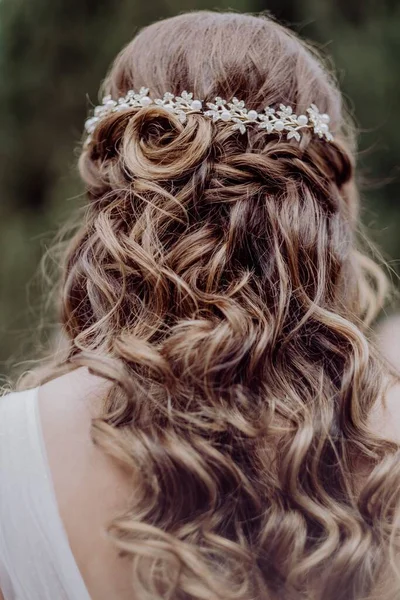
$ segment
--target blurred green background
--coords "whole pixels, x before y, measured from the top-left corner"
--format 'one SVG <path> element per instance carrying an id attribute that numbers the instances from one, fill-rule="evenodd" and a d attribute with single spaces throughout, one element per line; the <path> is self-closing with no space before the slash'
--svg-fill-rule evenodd
<path id="1" fill-rule="evenodd" d="M 114 56 L 139 28 L 153 21 L 193 9 L 228 9 L 251 12 L 267 11 L 313 42 L 333 57 L 340 83 L 356 119 L 360 133 L 359 166 L 366 184 L 363 193 L 363 220 L 372 237 L 382 249 L 394 270 L 400 254 L 400 177 L 400 135 L 396 117 L 400 92 L 400 3 L 396 0 L 162 0 L 143 2 L 128 0 L 0 0 L 0 154 L 0 336 L 0 373 L 7 374 L 13 361 L 30 355 L 38 324 L 43 317 L 39 308 L 43 300 L 42 285 L 34 283 L 40 259 L 57 230 L 82 201 L 80 185 L 75 172 L 76 151 L 90 99 L 96 103 L 98 86 Z"/>

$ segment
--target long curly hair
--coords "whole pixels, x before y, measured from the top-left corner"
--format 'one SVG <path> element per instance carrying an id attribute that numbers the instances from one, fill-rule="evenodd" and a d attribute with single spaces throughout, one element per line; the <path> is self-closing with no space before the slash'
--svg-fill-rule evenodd
<path id="1" fill-rule="evenodd" d="M 101 91 L 118 98 L 132 88 L 148 87 L 152 97 L 189 90 L 204 101 L 237 96 L 255 111 L 282 102 L 302 113 L 312 102 L 330 115 L 334 141 L 329 143 L 306 131 L 300 143 L 254 128 L 243 133 L 194 113 L 185 122 L 155 105 L 108 115 L 83 146 L 78 166 L 89 196 L 85 214 L 65 256 L 60 297 L 62 326 L 69 341 L 60 367 L 73 369 L 83 365 L 113 382 L 101 417 L 92 423 L 92 439 L 132 474 L 135 490 L 130 511 L 117 516 L 106 528 L 120 551 L 131 558 L 135 593 L 140 600 L 351 600 L 400 597 L 397 556 L 400 507 L 399 445 L 374 433 L 368 421 L 373 406 L 385 396 L 385 367 L 368 332 L 385 296 L 385 278 L 374 262 L 360 251 L 357 236 L 359 204 L 354 175 L 355 152 L 354 133 L 335 80 L 313 50 L 273 19 L 232 13 L 194 12 L 155 23 L 141 31 L 116 58 Z"/>

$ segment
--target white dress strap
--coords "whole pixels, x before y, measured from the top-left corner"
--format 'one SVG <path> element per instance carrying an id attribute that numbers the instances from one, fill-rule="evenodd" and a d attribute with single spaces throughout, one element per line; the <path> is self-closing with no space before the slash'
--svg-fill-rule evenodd
<path id="1" fill-rule="evenodd" d="M 71 550 L 59 512 L 44 443 L 38 406 L 38 388 L 26 391 L 8 394 L 0 398 L 0 588 L 6 600 L 91 600 Z"/>

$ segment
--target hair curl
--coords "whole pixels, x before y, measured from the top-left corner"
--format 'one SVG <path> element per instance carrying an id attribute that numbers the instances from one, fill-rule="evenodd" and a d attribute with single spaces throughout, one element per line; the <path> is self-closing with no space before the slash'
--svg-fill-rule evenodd
<path id="1" fill-rule="evenodd" d="M 85 219 L 67 251 L 62 288 L 62 323 L 70 341 L 65 366 L 85 366 L 115 382 L 104 405 L 104 415 L 93 423 L 93 440 L 135 474 L 135 503 L 127 514 L 117 516 L 108 529 L 120 551 L 131 557 L 138 599 L 267 600 L 308 598 L 314 600 L 348 600 L 399 597 L 399 580 L 384 590 L 388 564 L 394 573 L 399 511 L 400 467 L 397 444 L 377 437 L 368 427 L 369 410 L 384 393 L 383 365 L 366 333 L 385 296 L 383 276 L 373 262 L 357 250 L 358 199 L 354 176 L 354 140 L 336 84 L 311 49 L 281 25 L 266 17 L 200 12 L 161 21 L 145 29 L 120 53 L 104 83 L 104 91 L 118 97 L 131 88 L 148 87 L 154 97 L 188 90 L 208 102 L 217 95 L 242 98 L 252 110 L 284 101 L 299 113 L 313 102 L 330 115 L 335 141 L 329 144 L 305 132 L 300 144 L 256 129 L 241 133 L 192 113 L 185 124 L 156 106 L 112 114 L 98 126 L 78 162 L 89 198 Z M 361 466 L 366 477 L 356 486 Z"/>

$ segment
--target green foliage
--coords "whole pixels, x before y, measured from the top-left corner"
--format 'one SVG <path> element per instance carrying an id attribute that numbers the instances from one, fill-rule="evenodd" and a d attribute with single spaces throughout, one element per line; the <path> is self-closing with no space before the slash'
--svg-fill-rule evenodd
<path id="1" fill-rule="evenodd" d="M 40 286 L 30 285 L 40 259 L 55 230 L 64 222 L 79 203 L 80 186 L 75 173 L 75 148 L 80 138 L 90 99 L 96 104 L 98 87 L 112 59 L 122 46 L 130 40 L 137 29 L 150 22 L 188 10 L 211 8 L 253 12 L 269 11 L 333 55 L 340 81 L 360 130 L 360 167 L 366 181 L 364 221 L 386 253 L 394 258 L 400 257 L 400 241 L 396 230 L 399 224 L 400 210 L 398 206 L 400 150 L 395 113 L 400 88 L 398 62 L 400 58 L 400 6 L 393 0 L 377 2 L 353 0 L 242 0 L 155 0 L 143 3 L 120 0 L 0 0 L 0 110 L 2 117 L 0 131 L 0 328 L 2 343 L 0 351 L 1 371 L 8 372 L 7 358 L 25 356 L 29 351 L 29 331 L 35 331 L 38 320 L 36 307 L 41 301 Z"/>

